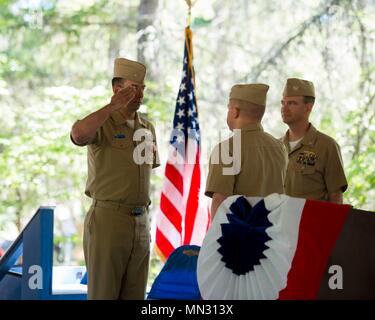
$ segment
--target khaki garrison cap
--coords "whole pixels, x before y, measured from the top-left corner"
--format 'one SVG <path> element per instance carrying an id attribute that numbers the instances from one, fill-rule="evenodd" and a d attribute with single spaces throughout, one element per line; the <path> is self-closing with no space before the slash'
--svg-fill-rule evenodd
<path id="1" fill-rule="evenodd" d="M 146 72 L 146 67 L 142 64 L 138 62 L 122 58 L 116 58 L 114 64 L 114 71 L 113 78 L 122 78 L 133 81 L 140 84 L 143 84 Z"/>
<path id="2" fill-rule="evenodd" d="M 264 84 L 237 84 L 232 87 L 230 94 L 230 99 L 237 99 L 249 102 L 255 104 L 263 106 L 266 106 L 266 100 L 267 92 L 269 88 L 269 86 Z"/>
<path id="3" fill-rule="evenodd" d="M 315 93 L 314 84 L 310 81 L 294 78 L 289 78 L 286 83 L 283 94 L 283 96 L 308 96 L 316 98 L 315 97 Z"/>

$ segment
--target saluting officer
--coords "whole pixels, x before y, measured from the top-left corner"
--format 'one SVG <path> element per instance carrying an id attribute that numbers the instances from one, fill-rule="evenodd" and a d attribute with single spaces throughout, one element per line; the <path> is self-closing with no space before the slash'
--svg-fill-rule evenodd
<path id="1" fill-rule="evenodd" d="M 334 139 L 318 131 L 309 121 L 309 117 L 314 105 L 315 99 L 315 91 L 313 83 L 310 81 L 294 78 L 288 79 L 284 88 L 281 111 L 283 122 L 287 124 L 289 128 L 282 139 L 287 149 L 289 156 L 289 160 L 285 186 L 286 194 L 296 197 L 328 201 L 339 203 L 343 203 L 343 193 L 347 188 L 347 182 L 343 167 L 343 163 L 339 147 Z"/>
<path id="2" fill-rule="evenodd" d="M 87 146 L 88 154 L 88 176 L 85 194 L 94 199 L 85 219 L 83 244 L 88 276 L 88 299 L 144 299 L 148 273 L 150 246 L 150 239 L 148 207 L 150 203 L 149 192 L 151 169 L 159 166 L 154 126 L 137 112 L 143 99 L 144 85 L 146 67 L 141 63 L 118 57 L 114 64 L 114 75 L 112 81 L 113 95 L 109 104 L 74 124 L 71 131 L 71 139 L 77 146 Z"/>
<path id="3" fill-rule="evenodd" d="M 287 156 L 285 148 L 281 142 L 263 130 L 261 123 L 265 110 L 267 92 L 270 86 L 263 84 L 239 84 L 232 87 L 229 98 L 227 117 L 227 123 L 230 130 L 235 131 L 232 137 L 218 144 L 211 153 L 206 190 L 205 194 L 212 198 L 211 214 L 213 219 L 219 205 L 230 195 L 258 196 L 263 197 L 273 193 L 285 193 L 283 188 L 287 163 Z M 233 160 L 232 165 L 225 159 L 227 153 Z M 232 166 L 232 171 L 228 170 Z"/>

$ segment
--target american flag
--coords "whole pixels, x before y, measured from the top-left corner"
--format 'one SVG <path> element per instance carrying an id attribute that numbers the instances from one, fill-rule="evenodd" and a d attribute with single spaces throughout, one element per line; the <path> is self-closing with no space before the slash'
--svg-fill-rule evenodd
<path id="1" fill-rule="evenodd" d="M 160 201 L 160 210 L 157 217 L 155 250 L 164 261 L 178 247 L 187 244 L 201 245 L 210 223 L 210 215 L 206 198 L 203 191 L 204 179 L 200 161 L 201 149 L 201 142 L 197 104 L 194 88 L 195 81 L 194 76 L 192 44 L 192 31 L 186 27 L 185 32 L 185 43 L 182 78 L 177 98 L 173 123 L 173 129 L 170 141 L 168 158 L 165 170 L 165 178 Z"/>

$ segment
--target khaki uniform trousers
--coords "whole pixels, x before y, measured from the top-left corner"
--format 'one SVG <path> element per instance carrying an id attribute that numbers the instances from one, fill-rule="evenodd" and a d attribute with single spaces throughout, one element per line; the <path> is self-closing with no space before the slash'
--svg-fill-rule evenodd
<path id="1" fill-rule="evenodd" d="M 141 300 L 145 299 L 145 294 L 147 282 L 149 264 L 150 248 L 150 238 L 149 217 L 148 212 L 138 216 L 134 216 L 131 212 L 133 207 L 110 201 L 100 201 L 94 200 L 85 218 L 84 229 L 83 245 L 88 278 L 88 299 L 115 300 L 123 300 L 134 299 Z"/>

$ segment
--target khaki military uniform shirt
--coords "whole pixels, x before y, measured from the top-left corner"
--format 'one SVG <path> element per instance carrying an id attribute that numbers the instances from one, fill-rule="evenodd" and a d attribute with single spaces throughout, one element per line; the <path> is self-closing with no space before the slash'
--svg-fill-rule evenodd
<path id="1" fill-rule="evenodd" d="M 347 181 L 345 175 L 339 146 L 334 139 L 316 130 L 314 126 L 310 124 L 310 127 L 303 139 L 297 145 L 293 150 L 290 150 L 288 138 L 288 131 L 282 139 L 287 149 L 289 155 L 289 159 L 285 187 L 286 194 L 295 197 L 306 198 L 320 200 L 328 200 L 328 195 L 339 191 L 344 192 L 347 188 Z"/>
<path id="2" fill-rule="evenodd" d="M 235 132 L 233 137 L 226 141 L 222 142 L 216 146 L 211 155 L 206 190 L 205 194 L 210 197 L 215 193 L 220 193 L 227 196 L 236 194 L 250 196 L 259 196 L 263 197 L 273 193 L 284 193 L 283 186 L 286 172 L 287 160 L 287 154 L 285 148 L 281 142 L 265 132 L 260 124 L 250 124 L 241 129 L 240 133 Z M 223 174 L 223 169 L 233 166 L 233 164 L 228 165 L 226 160 L 221 156 L 217 164 L 214 163 L 222 148 L 225 154 L 229 149 L 229 153 L 233 158 L 238 172 L 234 174 Z M 236 157 L 236 147 L 232 145 L 237 141 L 234 137 L 237 134 L 241 134 L 241 151 Z"/>
<path id="3" fill-rule="evenodd" d="M 120 112 L 114 112 L 108 119 L 99 129 L 94 140 L 87 146 L 88 150 L 88 176 L 85 193 L 90 197 L 99 200 L 103 200 L 120 201 L 126 204 L 143 206 L 150 204 L 149 192 L 151 169 L 160 165 L 158 156 L 155 132 L 153 125 L 137 113 L 134 121 L 127 122 Z M 147 154 L 152 156 L 147 159 Z M 143 130 L 137 132 L 138 128 Z M 147 149 L 150 153 L 145 153 Z"/>

